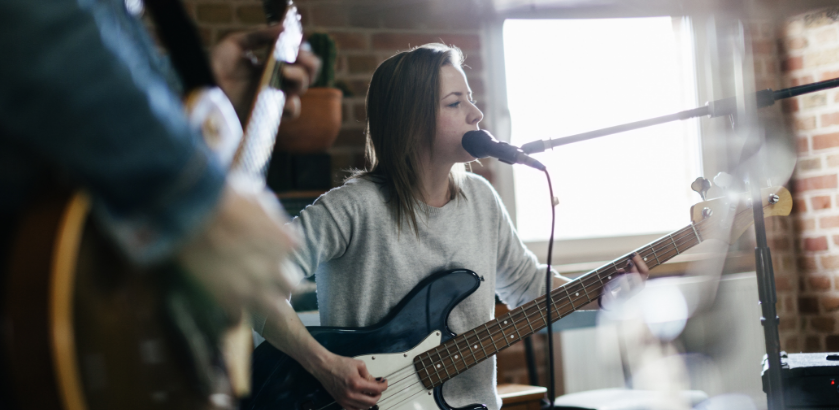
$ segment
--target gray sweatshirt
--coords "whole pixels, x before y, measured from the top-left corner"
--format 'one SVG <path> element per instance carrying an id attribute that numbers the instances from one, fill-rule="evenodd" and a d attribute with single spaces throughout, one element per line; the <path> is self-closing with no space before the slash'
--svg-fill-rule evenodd
<path id="1" fill-rule="evenodd" d="M 536 257 L 526 249 L 514 230 L 510 218 L 497 193 L 484 178 L 468 173 L 462 186 L 465 198 L 458 198 L 437 209 L 421 203 L 422 211 L 429 210 L 428 218 L 420 211 L 418 238 L 406 223 L 399 234 L 385 194 L 378 184 L 365 178 L 354 179 L 322 196 L 291 222 L 303 233 L 304 240 L 294 259 L 306 276 L 316 274 L 318 302 L 321 324 L 325 326 L 360 327 L 376 324 L 423 279 L 436 272 L 459 268 L 472 270 L 485 279 L 475 292 L 456 306 L 449 317 L 449 328 L 458 335 L 494 318 L 495 292 L 503 301 L 514 308 L 544 294 L 545 266 L 538 264 Z M 496 392 L 496 360 L 494 356 L 443 384 L 443 396 L 450 405 L 459 407 L 474 403 L 483 403 L 490 409 L 498 409 L 502 404 Z"/>

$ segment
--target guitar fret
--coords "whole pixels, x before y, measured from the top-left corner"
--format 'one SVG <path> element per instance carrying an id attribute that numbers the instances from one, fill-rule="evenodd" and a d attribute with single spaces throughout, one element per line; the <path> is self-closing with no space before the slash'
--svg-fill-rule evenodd
<path id="1" fill-rule="evenodd" d="M 568 291 L 567 286 L 562 287 L 565 291 L 569 301 L 571 305 L 572 310 L 576 310 L 577 309 L 574 305 L 574 302 L 569 292 Z"/>
<path id="2" fill-rule="evenodd" d="M 690 225 L 693 230 L 694 233 L 698 241 L 699 244 L 700 242 L 701 244 L 702 240 L 696 229 L 694 224 L 692 222 Z"/>
<path id="3" fill-rule="evenodd" d="M 548 327 L 547 319 L 545 314 L 543 311 L 542 307 L 542 303 L 539 303 L 538 299 L 535 303 L 537 307 L 540 317 L 543 321 L 544 322 L 544 326 Z"/>
<path id="4" fill-rule="evenodd" d="M 421 360 L 420 360 L 423 365 L 423 370 L 425 370 L 428 376 L 429 384 L 433 385 L 432 376 L 430 372 L 428 370 L 428 366 L 427 366 L 422 362 L 424 361 L 421 357 Z M 440 378 L 437 371 L 435 369 L 435 375 L 436 373 L 439 380 Z M 433 363 L 434 362 L 430 360 L 430 356 L 428 355 L 425 356 L 429 356 L 429 361 Z M 432 368 L 433 370 L 433 365 Z"/>
<path id="5" fill-rule="evenodd" d="M 653 244 L 649 246 L 651 247 L 650 248 L 653 253 L 654 256 L 656 260 L 656 264 L 659 265 L 662 263 L 660 262 L 654 247 L 655 245 Z"/>
<path id="6" fill-rule="evenodd" d="M 439 346 L 435 351 L 438 357 L 439 361 L 435 367 L 438 369 L 442 368 L 443 370 L 446 374 L 446 380 L 450 379 L 452 377 L 449 373 L 447 367 L 449 367 L 444 364 L 443 358 L 440 354 L 439 350 Z"/>
<path id="7" fill-rule="evenodd" d="M 500 323 L 499 325 L 497 319 L 496 322 L 498 324 L 500 332 L 501 332 L 503 340 L 506 342 L 508 347 L 510 344 L 507 339 L 507 335 L 506 335 L 502 326 L 501 325 Z"/>
<path id="8" fill-rule="evenodd" d="M 680 254 L 678 247 L 676 244 L 675 240 L 673 238 L 672 234 L 669 234 L 668 236 L 673 244 L 676 251 L 677 255 Z"/>
<path id="9" fill-rule="evenodd" d="M 486 330 L 490 340 L 496 352 L 499 350 L 496 344 L 491 331 L 489 329 L 486 323 L 484 323 L 484 326 Z"/>
<path id="10" fill-rule="evenodd" d="M 530 322 L 528 313 L 527 313 L 526 309 L 523 309 L 524 318 L 526 319 L 531 334 L 535 333 L 535 331 L 533 327 L 531 322 Z M 535 304 L 538 305 L 538 302 Z"/>
<path id="11" fill-rule="evenodd" d="M 454 339 L 455 341 L 455 345 L 457 349 L 459 355 L 463 361 L 465 368 L 465 369 L 469 367 L 469 365 L 466 360 L 466 358 L 463 354 L 461 349 L 458 344 L 457 339 L 458 341 L 459 337 Z M 475 363 L 477 363 L 477 359 L 472 351 L 469 349 L 472 354 L 475 361 Z M 464 334 L 464 338 L 466 342 L 468 349 L 468 338 Z"/>
<path id="12" fill-rule="evenodd" d="M 489 357 L 489 353 L 488 355 L 487 353 L 484 346 L 483 346 L 480 335 L 477 332 L 476 328 L 472 330 L 475 334 L 477 341 L 478 344 L 481 348 L 484 354 L 484 358 L 485 358 Z"/>
<path id="13" fill-rule="evenodd" d="M 518 329 L 517 323 L 516 321 L 512 319 L 512 315 L 510 314 L 507 315 L 511 318 L 510 319 L 513 329 L 518 337 L 518 339 L 521 339 L 521 334 L 519 330 Z"/>
<path id="14" fill-rule="evenodd" d="M 586 299 L 590 302 L 591 302 L 591 298 L 589 296 L 586 288 L 583 281 L 581 279 L 580 284 L 584 292 Z"/>
<path id="15" fill-rule="evenodd" d="M 454 367 L 456 374 L 460 374 L 460 372 L 458 369 L 456 364 L 452 358 L 452 355 L 448 347 L 448 343 L 442 345 L 445 348 L 446 352 Z M 443 363 L 445 368 L 446 367 L 445 363 Z M 441 362 L 443 362 L 442 359 Z"/>

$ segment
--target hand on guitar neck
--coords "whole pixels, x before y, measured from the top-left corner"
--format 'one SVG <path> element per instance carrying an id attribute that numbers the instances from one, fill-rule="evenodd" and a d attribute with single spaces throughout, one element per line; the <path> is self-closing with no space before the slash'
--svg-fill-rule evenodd
<path id="1" fill-rule="evenodd" d="M 254 53 L 272 46 L 283 29 L 281 25 L 275 25 L 248 32 L 234 33 L 227 36 L 212 49 L 211 65 L 219 85 L 231 101 L 243 126 L 258 86 L 258 81 L 265 65 Z M 295 64 L 286 64 L 282 66 L 283 89 L 286 93 L 286 100 L 283 115 L 287 118 L 294 118 L 300 115 L 300 95 L 304 93 L 315 78 L 320 66 L 320 61 L 315 55 L 305 49 L 300 49 Z"/>

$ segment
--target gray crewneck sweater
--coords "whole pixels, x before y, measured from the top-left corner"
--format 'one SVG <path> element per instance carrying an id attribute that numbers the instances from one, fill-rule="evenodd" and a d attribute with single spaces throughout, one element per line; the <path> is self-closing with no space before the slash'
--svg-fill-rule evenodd
<path id="1" fill-rule="evenodd" d="M 475 292 L 456 306 L 449 317 L 449 328 L 458 335 L 492 319 L 494 315 L 495 292 L 508 305 L 515 307 L 544 294 L 544 268 L 518 238 L 507 212 L 496 192 L 486 180 L 474 174 L 467 174 L 462 186 L 465 198 L 458 198 L 439 208 L 421 204 L 421 211 L 428 211 L 427 219 L 420 211 L 418 238 L 406 223 L 399 234 L 384 193 L 378 184 L 366 178 L 356 178 L 320 197 L 313 205 L 306 208 L 292 223 L 302 231 L 304 240 L 294 259 L 307 277 L 315 273 L 321 324 L 325 326 L 360 327 L 376 324 L 423 279 L 436 272 L 459 268 L 472 270 L 485 279 Z M 443 396 L 454 408 L 481 402 L 493 410 L 499 409 L 501 402 L 496 392 L 496 360 L 494 356 L 443 384 Z"/>

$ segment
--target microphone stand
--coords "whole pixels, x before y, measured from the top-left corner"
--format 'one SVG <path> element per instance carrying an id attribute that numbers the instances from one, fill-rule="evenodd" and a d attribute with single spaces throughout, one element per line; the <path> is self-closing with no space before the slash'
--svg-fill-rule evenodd
<path id="1" fill-rule="evenodd" d="M 758 173 L 758 161 L 754 160 L 748 172 L 748 187 L 752 196 L 752 202 L 756 241 L 755 256 L 758 290 L 762 313 L 761 322 L 763 326 L 768 364 L 768 373 L 767 393 L 769 410 L 783 410 L 785 406 L 782 381 L 780 355 L 780 344 L 778 328 L 779 320 L 776 309 L 776 294 L 774 276 L 770 250 L 767 243 L 763 209 L 763 199 L 760 195 L 760 188 L 756 177 Z M 520 149 L 527 154 L 537 153 L 559 146 L 668 122 L 703 116 L 717 117 L 727 115 L 734 117 L 738 110 L 737 97 L 732 97 L 709 102 L 704 106 L 672 114 L 574 135 L 568 137 L 531 142 L 523 145 Z M 773 105 L 775 101 L 831 88 L 839 87 L 839 78 L 775 91 L 771 89 L 760 90 L 755 93 L 755 107 L 760 108 Z M 765 139 L 762 129 L 758 131 L 759 147 Z"/>
<path id="2" fill-rule="evenodd" d="M 642 128 L 673 121 L 705 116 L 716 117 L 735 114 L 737 110 L 736 97 L 731 97 L 710 102 L 704 106 L 672 114 L 620 125 L 592 131 L 556 139 L 543 140 L 527 143 L 521 146 L 521 150 L 526 154 L 538 153 L 556 147 L 635 129 Z M 773 105 L 775 101 L 826 89 L 839 87 L 839 78 L 775 91 L 770 88 L 755 92 L 756 107 L 760 108 Z"/>

